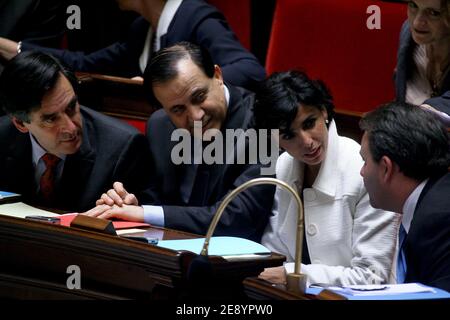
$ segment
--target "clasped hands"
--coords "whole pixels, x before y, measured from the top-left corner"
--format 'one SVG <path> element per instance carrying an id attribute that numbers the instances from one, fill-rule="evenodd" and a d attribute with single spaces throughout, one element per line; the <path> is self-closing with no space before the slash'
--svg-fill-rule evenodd
<path id="1" fill-rule="evenodd" d="M 142 207 L 138 205 L 138 201 L 135 195 L 127 192 L 122 183 L 116 181 L 113 185 L 113 189 L 108 190 L 106 193 L 102 194 L 101 198 L 96 201 L 96 206 L 95 208 L 80 214 L 104 219 L 118 218 L 118 219 L 136 222 L 144 222 L 144 211 Z"/>

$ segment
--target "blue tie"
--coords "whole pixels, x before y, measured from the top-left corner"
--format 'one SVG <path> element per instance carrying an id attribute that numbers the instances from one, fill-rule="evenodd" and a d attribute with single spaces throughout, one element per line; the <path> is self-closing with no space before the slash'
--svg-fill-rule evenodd
<path id="1" fill-rule="evenodd" d="M 405 238 L 406 238 L 407 234 L 405 229 L 401 223 L 399 230 L 399 246 L 397 264 L 397 283 L 404 283 L 407 269 L 405 256 L 403 248 Z"/>

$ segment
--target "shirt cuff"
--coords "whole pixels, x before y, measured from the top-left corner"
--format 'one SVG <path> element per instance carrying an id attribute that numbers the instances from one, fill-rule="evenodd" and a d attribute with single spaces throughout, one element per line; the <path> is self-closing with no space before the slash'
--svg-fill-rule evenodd
<path id="1" fill-rule="evenodd" d="M 142 206 L 144 210 L 144 222 L 155 226 L 164 227 L 164 211 L 162 207 L 160 206 L 145 205 L 143 206 Z"/>

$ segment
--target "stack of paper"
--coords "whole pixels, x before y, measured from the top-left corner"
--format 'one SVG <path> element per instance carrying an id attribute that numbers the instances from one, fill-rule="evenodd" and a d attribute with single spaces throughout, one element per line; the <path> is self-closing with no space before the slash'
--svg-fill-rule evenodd
<path id="1" fill-rule="evenodd" d="M 358 296 L 365 296 L 388 295 L 394 295 L 416 293 L 424 293 L 428 292 L 433 293 L 436 291 L 432 288 L 416 283 L 404 283 L 406 284 L 384 285 L 356 285 L 344 287 L 337 287 L 331 286 L 326 289 L 347 295 Z"/>
<path id="2" fill-rule="evenodd" d="M 45 210 L 39 209 L 21 202 L 15 202 L 17 203 L 4 204 L 0 205 L 0 215 L 4 215 L 9 216 L 20 218 L 24 218 L 27 216 L 34 216 L 32 215 L 47 217 L 56 217 L 60 215 Z"/>

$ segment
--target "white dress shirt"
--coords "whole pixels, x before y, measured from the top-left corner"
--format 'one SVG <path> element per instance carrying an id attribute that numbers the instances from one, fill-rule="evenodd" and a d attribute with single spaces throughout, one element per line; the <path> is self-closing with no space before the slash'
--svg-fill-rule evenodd
<path id="1" fill-rule="evenodd" d="M 40 179 L 42 175 L 46 169 L 46 165 L 41 157 L 48 152 L 40 146 L 42 145 L 39 144 L 31 133 L 29 133 L 30 138 L 32 147 L 32 162 L 35 175 L 35 180 L 37 188 L 35 192 L 39 192 L 40 186 Z M 57 186 L 61 178 L 64 166 L 66 155 L 56 155 L 62 160 L 56 165 L 55 182 L 56 186 Z"/>
<path id="2" fill-rule="evenodd" d="M 407 234 L 408 234 L 415 210 L 420 196 L 425 186 L 428 181 L 428 179 L 426 179 L 417 186 L 414 190 L 409 196 L 405 202 L 403 208 L 402 221 L 403 227 L 404 227 Z"/>
<path id="3" fill-rule="evenodd" d="M 151 52 L 156 52 L 160 50 L 161 46 L 160 40 L 162 36 L 166 34 L 171 23 L 178 9 L 182 2 L 182 0 L 167 0 L 160 17 L 158 23 L 156 34 L 154 34 L 152 28 L 150 27 L 145 41 L 144 48 L 139 60 L 140 68 L 143 74 L 148 63 Z M 153 41 L 153 37 L 157 38 Z M 153 44 L 153 48 L 151 48 L 152 42 Z"/>

